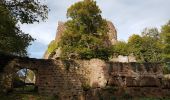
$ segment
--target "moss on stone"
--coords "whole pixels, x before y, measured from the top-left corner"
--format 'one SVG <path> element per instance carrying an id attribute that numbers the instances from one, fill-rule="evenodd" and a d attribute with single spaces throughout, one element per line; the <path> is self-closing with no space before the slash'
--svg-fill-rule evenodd
<path id="1" fill-rule="evenodd" d="M 58 46 L 55 40 L 51 41 L 51 42 L 48 46 L 47 52 L 50 53 L 54 52 L 58 47 Z"/>

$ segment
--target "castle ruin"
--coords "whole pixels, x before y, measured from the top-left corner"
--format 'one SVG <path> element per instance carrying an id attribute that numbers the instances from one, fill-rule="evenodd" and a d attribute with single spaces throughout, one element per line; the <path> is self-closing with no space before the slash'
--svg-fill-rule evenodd
<path id="1" fill-rule="evenodd" d="M 114 45 L 117 41 L 117 32 L 115 27 L 112 22 L 108 21 L 107 20 L 108 29 L 109 27 L 109 32 L 107 33 L 108 37 L 108 40 L 104 42 L 109 46 Z M 59 20 L 58 25 L 58 26 L 57 30 L 55 40 L 51 41 L 54 42 L 57 44 L 58 44 L 58 43 L 61 39 L 61 37 L 63 33 L 66 28 L 65 27 L 64 22 L 60 22 Z M 44 55 L 44 59 L 53 59 L 61 57 L 60 56 L 60 52 L 61 54 L 60 48 L 56 49 L 53 53 L 54 54 L 50 54 L 46 51 Z"/>

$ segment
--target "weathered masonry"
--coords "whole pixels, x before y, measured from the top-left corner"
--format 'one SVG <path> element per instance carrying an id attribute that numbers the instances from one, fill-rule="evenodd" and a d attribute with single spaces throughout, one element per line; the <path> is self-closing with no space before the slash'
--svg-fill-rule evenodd
<path id="1" fill-rule="evenodd" d="M 18 57 L 4 56 L 6 57 L 0 58 L 0 66 L 1 70 L 0 75 L 0 85 L 2 90 L 1 91 L 7 92 L 7 91 L 12 89 L 12 82 L 14 74 L 19 70 L 25 68 L 35 71 L 36 75 L 36 81 L 35 83 L 38 88 L 38 92 L 41 94 L 46 95 L 51 95 L 55 94 L 64 96 L 65 95 L 69 96 L 70 95 L 66 93 L 71 93 L 71 95 L 76 95 L 76 96 L 83 92 L 79 80 L 73 80 L 74 73 L 72 71 L 72 73 L 65 70 L 60 64 L 62 64 L 62 61 L 47 60 L 39 59 L 24 58 Z"/>
<path id="2" fill-rule="evenodd" d="M 0 86 L 1 92 L 6 92 L 13 88 L 12 83 L 13 78 L 13 74 L 17 71 L 23 68 L 27 68 L 35 71 L 36 75 L 36 83 L 35 83 L 38 88 L 38 93 L 45 95 L 56 95 L 62 100 L 73 100 L 71 99 L 80 100 L 85 100 L 83 99 L 92 100 L 98 100 L 99 98 L 98 93 L 101 93 L 103 96 L 103 98 L 108 98 L 113 95 L 119 96 L 125 91 L 133 96 L 159 96 L 163 97 L 170 96 L 170 80 L 165 80 L 163 77 L 162 68 L 162 64 L 157 63 L 142 63 L 144 64 L 138 63 L 124 63 L 106 62 L 98 59 L 84 60 L 54 60 L 46 59 L 48 60 L 40 59 L 26 58 L 11 56 L 4 56 L 6 55 L 0 57 Z M 116 88 L 115 92 L 107 92 L 108 87 L 112 87 Z M 105 100 L 110 100 L 109 98 Z"/>

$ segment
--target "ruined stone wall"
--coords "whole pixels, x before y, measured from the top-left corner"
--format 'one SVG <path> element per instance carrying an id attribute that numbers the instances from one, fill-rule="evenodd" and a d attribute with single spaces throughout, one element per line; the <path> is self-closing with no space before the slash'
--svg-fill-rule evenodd
<path id="1" fill-rule="evenodd" d="M 65 27 L 64 22 L 60 22 L 59 20 L 58 25 L 56 34 L 55 41 L 58 43 L 61 39 L 61 37 L 64 31 L 65 31 Z"/>
<path id="2" fill-rule="evenodd" d="M 127 63 L 130 62 L 137 62 L 135 56 L 131 55 L 127 56 L 119 55 L 118 57 L 114 57 L 110 59 L 110 61 L 117 62 Z"/>
<path id="3" fill-rule="evenodd" d="M 42 66 L 38 71 L 38 77 L 39 75 L 38 82 L 38 90 L 40 94 L 47 95 L 55 95 L 59 96 L 62 100 L 70 100 L 72 98 L 80 98 L 83 93 L 83 91 L 81 87 L 81 83 L 79 79 L 80 76 L 75 73 L 67 68 L 70 67 L 69 63 L 65 61 L 52 61 L 54 62 L 46 65 L 47 66 Z"/>
<path id="4" fill-rule="evenodd" d="M 112 43 L 109 45 L 114 45 L 117 41 L 117 32 L 115 27 L 111 21 L 107 21 L 108 29 L 109 27 L 109 32 L 107 33 L 109 38 L 109 42 Z M 55 41 L 58 43 L 61 39 L 61 37 L 63 33 L 64 32 L 66 27 L 65 28 L 64 22 L 60 22 L 59 20 L 56 34 Z"/>
<path id="5" fill-rule="evenodd" d="M 98 59 L 84 60 L 50 60 L 23 58 L 10 59 L 9 64 L 5 64 L 4 71 L 0 75 L 7 78 L 3 79 L 1 78 L 0 82 L 1 82 L 0 86 L 7 87 L 3 85 L 7 85 L 9 84 L 1 84 L 5 82 L 8 83 L 12 82 L 10 77 L 12 77 L 12 72 L 16 69 L 25 67 L 29 69 L 35 70 L 37 71 L 36 76 L 36 84 L 38 88 L 38 92 L 43 95 L 54 95 L 58 96 L 62 100 L 73 100 L 71 99 L 80 100 L 84 100 L 85 98 L 88 100 L 93 97 L 98 97 L 96 93 L 100 92 L 103 96 L 106 91 L 108 92 L 111 91 L 104 88 L 110 87 L 117 88 L 117 92 L 108 95 L 122 95 L 125 90 L 129 93 L 138 96 L 145 95 L 141 93 L 147 92 L 147 95 L 152 95 L 154 90 L 156 91 L 160 91 L 160 95 L 169 95 L 170 91 L 170 81 L 163 78 L 162 68 L 162 64 L 156 63 L 124 63 L 106 62 Z M 138 89 L 140 93 L 135 93 Z M 7 89 L 12 85 L 10 83 Z M 93 100 L 99 100 L 97 99 L 90 99 Z M 147 91 L 148 87 L 150 90 Z"/>
<path id="6" fill-rule="evenodd" d="M 104 41 L 102 42 L 104 42 L 106 46 L 110 46 L 116 44 L 117 40 L 117 32 L 115 27 L 112 22 L 108 21 L 107 20 L 108 29 L 109 27 L 109 32 L 107 33 L 108 37 L 109 38 Z M 58 25 L 56 35 L 55 40 L 51 41 L 54 42 L 56 42 L 57 45 L 59 41 L 60 41 L 63 34 L 66 28 L 66 26 L 64 24 L 66 23 L 62 22 L 58 22 Z M 55 55 L 51 54 L 50 54 L 46 51 L 43 57 L 45 59 L 52 59 L 59 58 L 61 53 L 61 51 L 59 47 L 58 49 L 53 52 L 54 54 L 55 52 Z"/>
<path id="7" fill-rule="evenodd" d="M 109 32 L 107 33 L 109 37 L 109 41 L 111 42 L 111 46 L 112 45 L 116 44 L 117 40 L 117 31 L 115 27 L 112 22 L 108 21 L 107 20 L 107 24 L 109 28 Z"/>

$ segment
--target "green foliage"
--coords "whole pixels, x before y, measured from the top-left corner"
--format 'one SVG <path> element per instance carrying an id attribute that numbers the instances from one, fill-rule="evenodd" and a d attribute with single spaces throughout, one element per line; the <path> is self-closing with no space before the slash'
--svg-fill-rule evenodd
<path id="1" fill-rule="evenodd" d="M 163 73 L 166 74 L 170 74 L 170 68 L 166 66 L 164 66 L 163 69 Z"/>
<path id="2" fill-rule="evenodd" d="M 158 62 L 162 61 L 162 52 L 159 39 L 158 40 L 159 36 L 156 30 L 158 29 L 153 28 L 155 29 L 147 29 L 147 30 L 145 29 L 143 33 L 142 31 L 142 36 L 136 35 L 135 34 L 130 37 L 128 41 L 129 49 L 129 53 L 133 53 L 137 59 L 138 61 L 143 62 Z"/>
<path id="3" fill-rule="evenodd" d="M 47 14 L 48 10 L 46 5 L 41 4 L 38 0 L 30 0 L 32 1 L 26 0 L 0 0 L 0 39 L 0 52 L 6 53 L 8 54 L 12 54 L 16 55 L 25 56 L 27 55 L 27 47 L 32 44 L 30 43 L 35 40 L 28 34 L 26 34 L 20 30 L 19 24 L 17 23 L 28 23 L 32 24 L 33 22 L 37 22 L 42 19 L 43 20 L 47 18 Z"/>
<path id="4" fill-rule="evenodd" d="M 152 37 L 156 39 L 159 39 L 160 38 L 160 34 L 157 28 L 145 28 L 141 34 L 142 34 L 142 36 Z"/>
<path id="5" fill-rule="evenodd" d="M 84 91 L 87 91 L 91 89 L 91 86 L 87 83 L 82 83 L 82 87 Z"/>
<path id="6" fill-rule="evenodd" d="M 66 59 L 71 58 L 74 56 L 74 58 L 79 59 L 85 59 L 98 58 L 106 60 L 109 58 L 110 53 L 108 52 L 108 48 L 105 44 L 104 41 L 108 39 L 107 32 L 108 32 L 108 28 L 106 20 L 102 19 L 100 10 L 96 4 L 96 2 L 92 0 L 84 0 L 86 1 L 81 1 L 77 3 L 76 3 L 69 8 L 67 12 L 67 17 L 71 19 L 65 23 L 66 29 L 63 35 L 59 44 L 59 45 L 61 48 L 62 52 L 61 57 Z"/>
<path id="7" fill-rule="evenodd" d="M 47 19 L 48 11 L 48 7 L 42 3 L 41 4 L 40 0 L 0 0 L 0 6 L 4 7 L 10 11 L 11 16 L 17 20 L 18 21 L 22 23 L 30 23 L 39 22 L 39 20 L 43 20 Z M 0 13 L 6 13 L 5 10 L 2 10 Z"/>
<path id="8" fill-rule="evenodd" d="M 50 53 L 54 52 L 58 47 L 57 43 L 53 40 L 48 46 L 47 52 Z"/>
<path id="9" fill-rule="evenodd" d="M 161 34 L 161 41 L 163 45 L 163 55 L 164 61 L 169 62 L 170 62 L 170 20 L 168 23 L 163 26 L 162 25 Z"/>
<path id="10" fill-rule="evenodd" d="M 138 61 L 145 62 L 158 62 L 162 61 L 169 62 L 170 60 L 170 20 L 169 23 L 166 24 L 162 26 L 161 33 L 159 32 L 157 28 L 145 28 L 143 32 L 142 31 L 142 36 L 137 35 L 133 35 L 129 38 L 128 42 L 129 48 L 130 53 L 133 53 L 136 57 Z"/>
<path id="11" fill-rule="evenodd" d="M 134 35 L 136 34 L 132 35 L 128 40 L 128 45 L 130 46 L 129 50 L 130 49 L 129 51 L 134 54 L 137 60 L 142 60 L 142 56 L 141 58 L 142 52 L 141 53 L 142 48 L 142 44 L 143 40 L 142 42 L 142 37 L 138 35 Z"/>
<path id="12" fill-rule="evenodd" d="M 116 44 L 111 47 L 111 50 L 113 51 L 111 51 L 114 57 L 115 56 L 122 55 L 126 56 L 129 55 L 129 51 L 128 50 L 129 48 L 127 43 L 123 41 L 120 41 L 116 43 Z"/>
<path id="13" fill-rule="evenodd" d="M 166 74 L 170 74 L 170 63 L 165 63 L 163 69 L 163 73 Z"/>
<path id="14" fill-rule="evenodd" d="M 27 55 L 27 47 L 31 44 L 30 42 L 34 40 L 29 34 L 25 34 L 20 30 L 19 26 L 15 26 L 17 25 L 17 21 L 12 17 L 14 16 L 11 16 L 10 11 L 5 8 L 6 7 L 0 6 L 0 16 L 1 14 L 0 19 L 0 52 L 10 53 L 11 54 L 25 56 L 23 55 Z"/>

